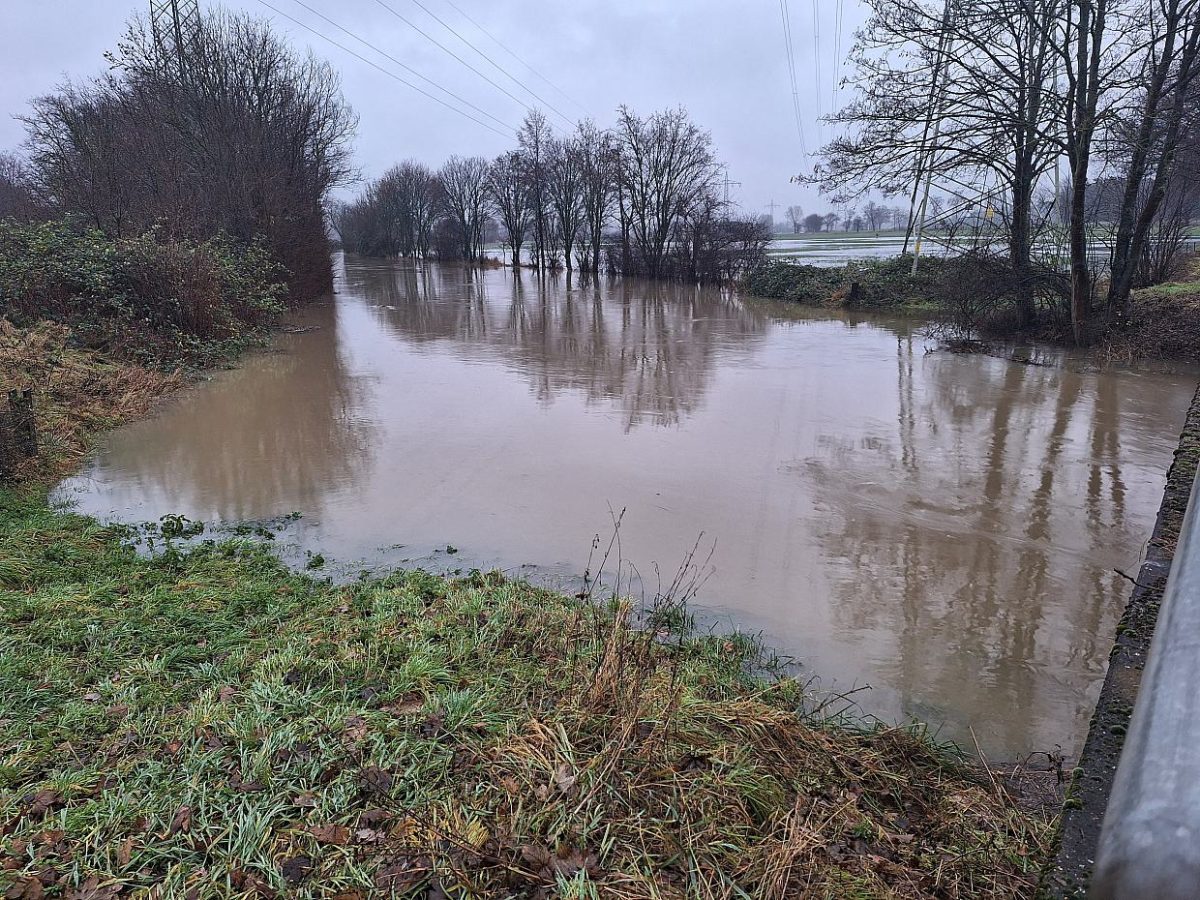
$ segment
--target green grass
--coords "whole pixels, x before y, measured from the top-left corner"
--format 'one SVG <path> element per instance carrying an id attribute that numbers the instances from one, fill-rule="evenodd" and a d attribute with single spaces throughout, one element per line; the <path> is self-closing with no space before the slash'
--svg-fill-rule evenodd
<path id="1" fill-rule="evenodd" d="M 489 574 L 448 581 L 416 570 L 342 586 L 290 572 L 262 546 L 241 539 L 139 556 L 127 531 L 49 508 L 41 493 L 0 491 L 0 890 L 7 897 L 624 897 L 1017 897 L 1030 895 L 1050 828 L 1047 817 L 1021 812 L 1006 791 L 954 756 L 901 729 L 847 727 L 812 719 L 798 683 L 756 677 L 766 658 L 750 639 L 688 634 L 689 617 L 666 601 L 643 616 L 625 603 L 587 603 Z"/>

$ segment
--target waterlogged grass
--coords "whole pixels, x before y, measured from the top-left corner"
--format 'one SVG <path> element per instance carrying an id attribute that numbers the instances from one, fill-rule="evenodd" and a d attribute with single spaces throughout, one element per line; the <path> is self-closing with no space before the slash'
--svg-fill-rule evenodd
<path id="1" fill-rule="evenodd" d="M 41 495 L 0 494 L 0 892 L 7 897 L 664 897 L 1018 897 L 1031 895 L 1049 830 L 1046 819 L 1022 812 L 999 785 L 907 732 L 825 724 L 803 714 L 804 691 L 792 680 L 758 681 L 759 648 L 744 637 L 689 636 L 681 610 L 659 605 L 649 622 L 627 604 L 590 604 L 488 574 L 450 581 L 417 571 L 340 587 L 290 572 L 258 544 L 243 539 L 139 557 L 123 531 L 48 509 Z"/>

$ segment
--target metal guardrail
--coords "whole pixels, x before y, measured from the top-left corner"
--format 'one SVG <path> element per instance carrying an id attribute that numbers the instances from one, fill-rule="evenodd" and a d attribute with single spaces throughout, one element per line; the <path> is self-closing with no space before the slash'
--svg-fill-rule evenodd
<path id="1" fill-rule="evenodd" d="M 1195 900 L 1200 897 L 1200 471 L 1193 486 L 1134 709 L 1104 819 L 1089 896 L 1103 900 Z"/>

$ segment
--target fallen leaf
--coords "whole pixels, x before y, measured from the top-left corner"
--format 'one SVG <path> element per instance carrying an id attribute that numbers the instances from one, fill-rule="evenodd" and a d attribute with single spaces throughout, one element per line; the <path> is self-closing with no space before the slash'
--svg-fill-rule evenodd
<path id="1" fill-rule="evenodd" d="M 369 766 L 362 769 L 358 776 L 359 785 L 365 792 L 380 795 L 388 795 L 393 783 L 393 776 L 385 770 L 377 766 Z"/>
<path id="2" fill-rule="evenodd" d="M 555 773 L 555 784 L 561 793 L 569 796 L 574 792 L 577 782 L 577 778 L 574 774 L 569 764 L 564 763 L 558 767 Z"/>
<path id="3" fill-rule="evenodd" d="M 27 817 L 38 821 L 54 808 L 64 805 L 62 796 L 59 792 L 51 789 L 42 789 L 32 796 L 28 802 Z"/>
<path id="4" fill-rule="evenodd" d="M 302 808 L 315 808 L 317 804 L 315 796 L 312 792 L 303 792 L 294 799 L 293 805 Z"/>
<path id="5" fill-rule="evenodd" d="M 356 742 L 363 740 L 368 732 L 368 726 L 364 719 L 360 716 L 351 716 L 346 720 L 345 727 L 345 734 L 351 741 Z"/>
<path id="6" fill-rule="evenodd" d="M 388 706 L 383 707 L 384 711 L 396 716 L 403 716 L 414 715 L 422 711 L 425 705 L 425 700 L 423 696 L 417 695 L 409 695 Z"/>
<path id="7" fill-rule="evenodd" d="M 15 882 L 9 886 L 4 895 L 7 900 L 40 900 L 44 895 L 43 887 L 39 879 L 32 877 L 24 880 Z"/>
<path id="8" fill-rule="evenodd" d="M 305 880 L 314 868 L 312 859 L 306 855 L 300 854 L 284 860 L 281 866 L 282 875 L 289 883 L 298 884 Z"/>
<path id="9" fill-rule="evenodd" d="M 390 895 L 404 895 L 426 882 L 432 874 L 432 862 L 428 857 L 401 858 L 387 863 L 376 872 L 374 879 L 376 887 Z"/>
<path id="10" fill-rule="evenodd" d="M 118 895 L 122 889 L 122 885 L 118 883 L 102 884 L 98 876 L 92 875 L 76 888 L 65 893 L 66 900 L 107 900 Z"/>
<path id="11" fill-rule="evenodd" d="M 83 700 L 89 702 L 97 702 L 102 699 L 102 695 L 96 691 L 92 691 L 83 695 Z"/>
<path id="12" fill-rule="evenodd" d="M 334 824 L 308 826 L 307 830 L 318 843 L 329 845 L 345 846 L 349 841 L 350 832 L 347 827 Z"/>
<path id="13" fill-rule="evenodd" d="M 173 836 L 181 832 L 187 833 L 190 829 L 192 813 L 191 807 L 187 805 L 182 805 L 177 811 L 173 819 L 168 832 L 168 836 Z"/>
<path id="14" fill-rule="evenodd" d="M 125 868 L 130 864 L 132 854 L 133 842 L 133 838 L 127 838 L 121 842 L 118 848 L 117 855 L 117 860 L 120 867 Z"/>
<path id="15" fill-rule="evenodd" d="M 218 699 L 222 702 L 229 702 L 236 694 L 236 690 L 231 686 L 223 686 L 218 692 Z"/>

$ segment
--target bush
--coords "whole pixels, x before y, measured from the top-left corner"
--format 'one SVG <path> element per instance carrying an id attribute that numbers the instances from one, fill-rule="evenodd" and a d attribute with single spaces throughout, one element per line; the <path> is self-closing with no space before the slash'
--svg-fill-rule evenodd
<path id="1" fill-rule="evenodd" d="M 749 293 L 757 296 L 809 304 L 881 309 L 927 305 L 944 277 L 949 261 L 934 257 L 923 258 L 918 276 L 911 276 L 912 256 L 898 256 L 890 259 L 853 261 L 839 267 L 823 267 L 772 260 L 743 278 L 742 286 Z"/>
<path id="2" fill-rule="evenodd" d="M 282 310 L 285 290 L 280 270 L 261 242 L 239 247 L 224 237 L 206 241 L 160 241 L 154 230 L 132 239 L 111 240 L 97 230 L 76 228 L 70 222 L 56 221 L 35 224 L 0 223 L 0 312 L 19 326 L 49 319 L 71 325 L 77 341 L 84 346 L 113 351 L 141 361 L 202 363 L 239 347 L 261 327 L 270 324 Z"/>

